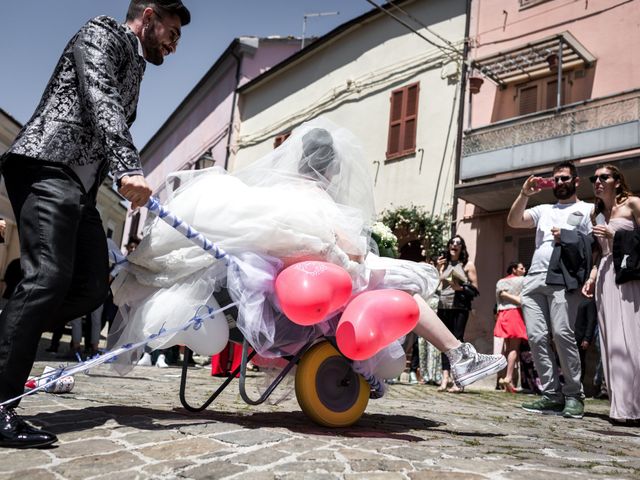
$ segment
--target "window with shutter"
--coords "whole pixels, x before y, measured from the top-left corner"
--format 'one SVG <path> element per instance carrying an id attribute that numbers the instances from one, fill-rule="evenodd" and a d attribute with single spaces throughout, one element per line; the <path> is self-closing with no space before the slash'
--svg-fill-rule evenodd
<path id="1" fill-rule="evenodd" d="M 291 134 L 290 130 L 289 132 L 284 133 L 275 137 L 274 144 L 274 149 L 278 148 Z"/>
<path id="2" fill-rule="evenodd" d="M 137 211 L 132 217 L 132 218 L 129 231 L 129 236 L 132 237 L 137 237 L 141 216 L 139 211 Z"/>
<path id="3" fill-rule="evenodd" d="M 526 237 L 520 237 L 517 241 L 517 257 L 518 261 L 523 263 L 528 269 L 531 264 L 532 259 L 535 251 L 535 236 L 528 236 Z"/>
<path id="4" fill-rule="evenodd" d="M 538 89 L 537 85 L 523 88 L 519 89 L 519 115 L 524 115 L 538 111 L 538 103 L 537 99 L 538 95 Z"/>
<path id="5" fill-rule="evenodd" d="M 546 99 L 545 108 L 548 109 L 556 108 L 557 104 L 557 80 L 554 80 L 546 83 Z M 564 105 L 566 102 L 566 96 L 565 83 L 563 78 L 562 84 L 561 99 L 561 105 Z"/>
<path id="6" fill-rule="evenodd" d="M 550 0 L 519 0 L 520 5 L 520 9 L 523 9 L 531 7 L 548 1 Z"/>
<path id="7" fill-rule="evenodd" d="M 410 154 L 415 152 L 416 144 L 416 138 L 417 118 L 419 94 L 419 84 L 417 83 L 398 89 L 392 92 L 390 102 L 390 114 L 388 140 L 386 158 L 391 159 Z"/>

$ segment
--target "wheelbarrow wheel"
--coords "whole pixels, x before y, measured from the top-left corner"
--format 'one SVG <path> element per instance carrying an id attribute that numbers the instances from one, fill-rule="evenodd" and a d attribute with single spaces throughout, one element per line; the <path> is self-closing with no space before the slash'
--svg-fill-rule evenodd
<path id="1" fill-rule="evenodd" d="M 315 345 L 302 356 L 297 368 L 295 380 L 296 398 L 303 412 L 311 419 L 319 425 L 330 427 L 347 427 L 358 421 L 362 415 L 368 403 L 370 387 L 363 377 L 352 370 L 350 362 L 335 349 L 330 343 L 326 341 Z"/>

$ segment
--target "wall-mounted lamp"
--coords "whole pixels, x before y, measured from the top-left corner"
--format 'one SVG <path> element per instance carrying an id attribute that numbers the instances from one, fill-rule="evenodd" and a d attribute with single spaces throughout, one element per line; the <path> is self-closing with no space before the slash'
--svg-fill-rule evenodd
<path id="1" fill-rule="evenodd" d="M 212 167 L 215 165 L 215 160 L 211 154 L 212 153 L 206 152 L 199 157 L 195 164 L 195 170 L 199 170 Z"/>

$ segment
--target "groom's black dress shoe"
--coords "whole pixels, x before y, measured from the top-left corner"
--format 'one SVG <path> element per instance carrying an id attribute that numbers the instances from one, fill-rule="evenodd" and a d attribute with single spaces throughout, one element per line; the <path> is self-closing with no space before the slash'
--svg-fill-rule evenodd
<path id="1" fill-rule="evenodd" d="M 28 424 L 18 416 L 12 408 L 4 407 L 0 407 L 0 447 L 9 448 L 40 448 L 48 446 L 56 442 L 57 438 L 54 434 L 34 428 Z"/>

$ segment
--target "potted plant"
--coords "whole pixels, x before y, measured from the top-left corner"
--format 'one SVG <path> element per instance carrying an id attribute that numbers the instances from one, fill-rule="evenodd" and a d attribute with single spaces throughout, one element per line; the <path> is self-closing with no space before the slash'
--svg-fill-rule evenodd
<path id="1" fill-rule="evenodd" d="M 481 85 L 484 83 L 484 80 L 480 75 L 476 74 L 472 74 L 469 78 L 469 89 L 471 94 L 475 94 L 479 93 Z"/>

